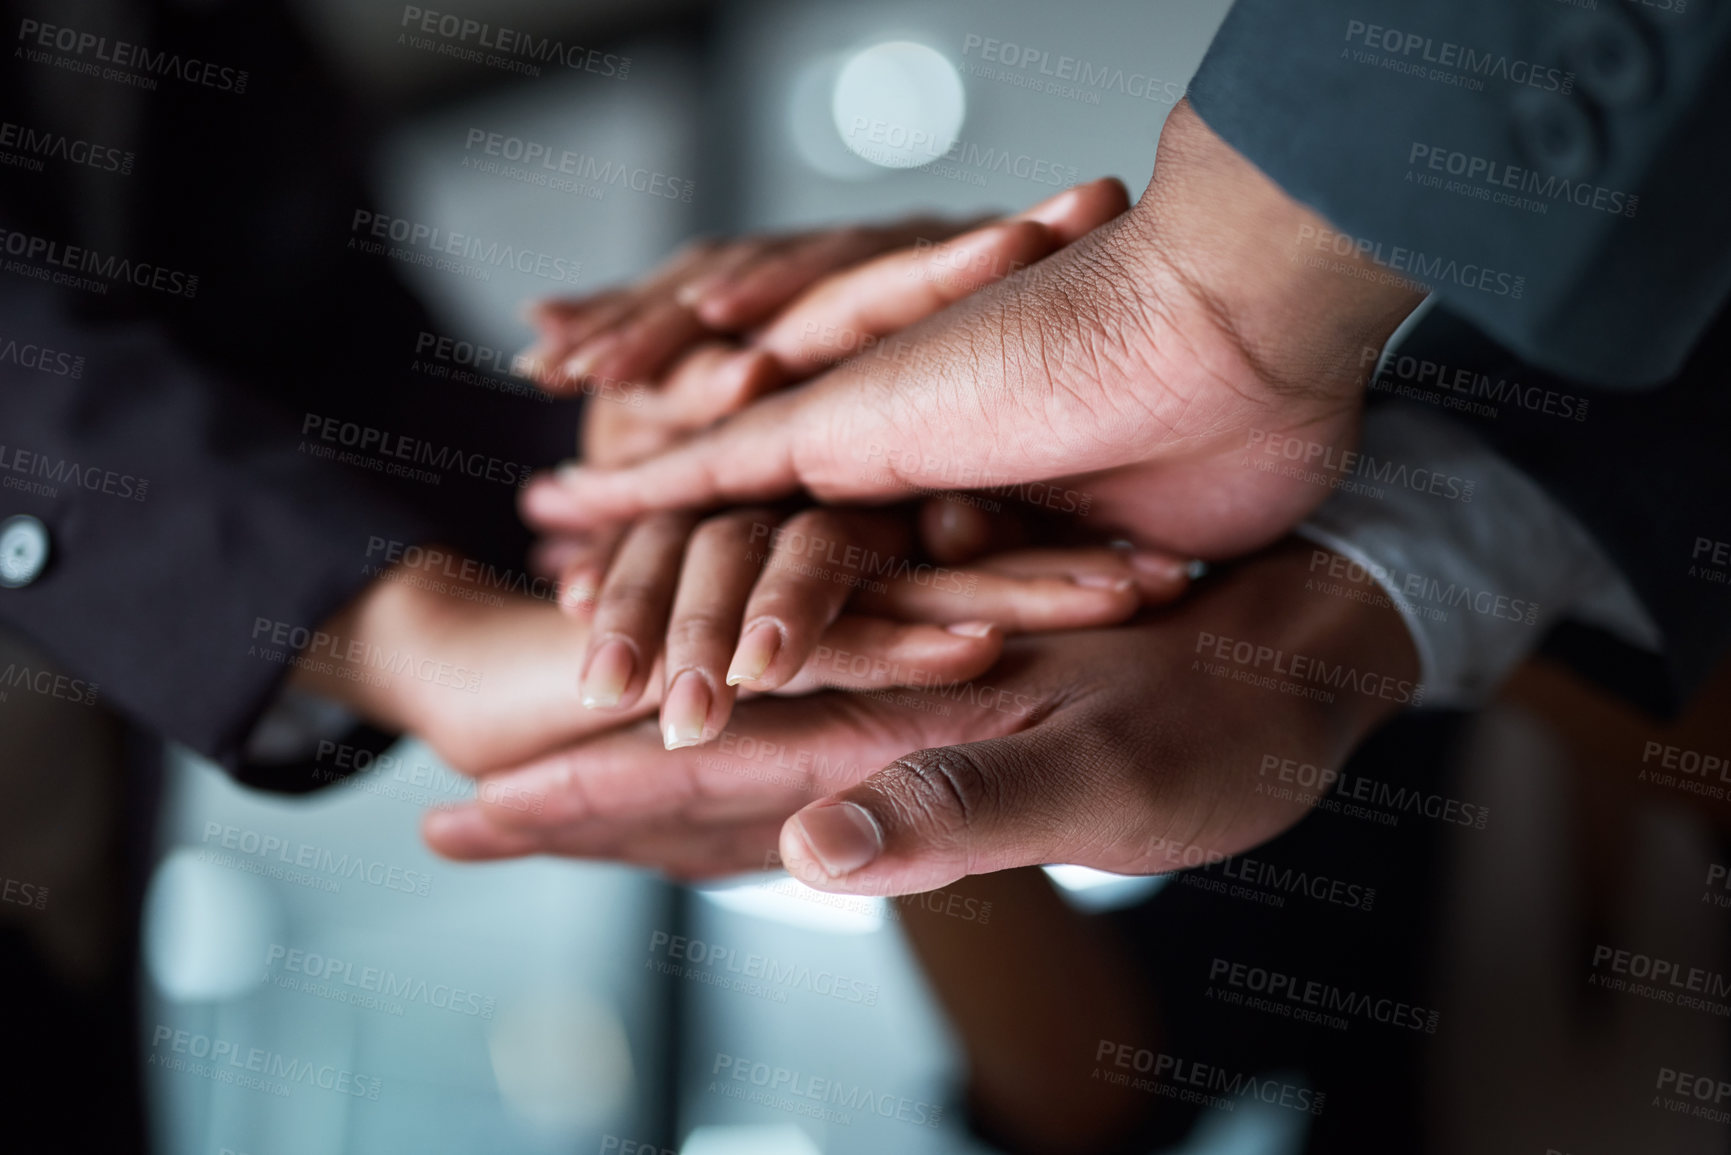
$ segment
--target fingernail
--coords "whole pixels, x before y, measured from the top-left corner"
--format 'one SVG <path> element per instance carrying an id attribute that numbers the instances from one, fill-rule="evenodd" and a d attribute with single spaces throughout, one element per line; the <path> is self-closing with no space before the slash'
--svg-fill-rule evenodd
<path id="1" fill-rule="evenodd" d="M 1175 582 L 1185 577 L 1190 563 L 1187 560 L 1160 553 L 1136 551 L 1129 555 L 1129 562 L 1137 572 L 1149 578 L 1164 582 Z"/>
<path id="2" fill-rule="evenodd" d="M 573 462 L 567 462 L 559 465 L 554 472 L 554 478 L 561 485 L 568 487 L 574 487 L 580 484 L 584 476 L 585 470 L 580 464 Z"/>
<path id="3" fill-rule="evenodd" d="M 1092 573 L 1086 573 L 1072 576 L 1072 583 L 1085 588 L 1110 590 L 1114 592 L 1123 592 L 1133 587 L 1135 580 L 1125 577 L 1115 577 L 1106 574 Z"/>
<path id="4" fill-rule="evenodd" d="M 760 679 L 774 660 L 781 646 L 781 631 L 771 622 L 760 622 L 750 628 L 742 638 L 731 661 L 726 681 L 730 686 Z"/>
<path id="5" fill-rule="evenodd" d="M 982 638 L 988 635 L 994 627 L 994 623 L 987 621 L 968 621 L 949 624 L 945 626 L 946 631 L 954 635 L 973 638 Z"/>
<path id="6" fill-rule="evenodd" d="M 883 850 L 883 835 L 876 821 L 863 807 L 850 801 L 819 806 L 796 815 L 794 819 L 808 849 L 831 879 L 855 871 L 873 861 Z"/>
<path id="7" fill-rule="evenodd" d="M 593 654 L 581 684 L 582 704 L 588 708 L 613 708 L 619 704 L 634 669 L 634 656 L 631 647 L 623 641 L 615 639 L 607 642 Z"/>
<path id="8" fill-rule="evenodd" d="M 663 705 L 664 735 L 664 747 L 670 751 L 700 744 L 704 739 L 704 730 L 711 703 L 711 693 L 705 680 L 697 672 L 687 670 L 676 678 Z"/>
<path id="9" fill-rule="evenodd" d="M 711 275 L 687 283 L 681 286 L 675 297 L 677 303 L 686 308 L 696 308 L 715 286 L 720 283 L 720 279 Z"/>
<path id="10" fill-rule="evenodd" d="M 594 367 L 618 345 L 619 339 L 611 334 L 587 341 L 570 357 L 561 365 L 561 372 L 575 381 L 579 381 L 590 373 Z"/>

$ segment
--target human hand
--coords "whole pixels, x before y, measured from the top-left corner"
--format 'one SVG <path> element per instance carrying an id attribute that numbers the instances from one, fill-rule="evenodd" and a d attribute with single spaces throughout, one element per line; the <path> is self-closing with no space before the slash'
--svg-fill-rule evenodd
<path id="1" fill-rule="evenodd" d="M 987 682 L 884 694 L 820 694 L 797 703 L 769 698 L 740 705 L 718 747 L 667 752 L 646 724 L 617 730 L 488 779 L 506 796 L 536 798 L 534 813 L 488 799 L 428 815 L 423 832 L 435 851 L 453 858 L 484 859 L 543 853 L 626 860 L 692 879 L 760 867 L 777 844 L 790 872 L 819 889 L 875 894 L 922 893 L 971 874 L 1045 862 L 1072 862 L 1125 873 L 1162 872 L 1246 850 L 1298 821 L 1311 801 L 1257 790 L 1264 758 L 1271 755 L 1335 767 L 1377 724 L 1415 698 L 1416 656 L 1404 624 L 1393 610 L 1306 591 L 1304 584 L 1320 550 L 1287 542 L 1224 572 L 1174 606 L 1123 627 L 1012 638 Z M 1297 693 L 1237 680 L 1270 676 Z"/>
<path id="2" fill-rule="evenodd" d="M 758 692 L 810 690 L 827 669 L 830 685 L 847 685 L 864 653 L 891 651 L 912 655 L 929 645 L 943 652 L 954 634 L 991 640 L 1004 632 L 1073 629 L 1121 622 L 1142 605 L 1163 603 L 1181 595 L 1189 580 L 1181 559 L 1109 548 L 1030 549 L 998 554 L 961 569 L 935 564 L 917 548 L 913 519 L 893 512 L 810 509 L 788 517 L 768 508 L 745 508 L 697 523 L 685 514 L 652 515 L 630 526 L 606 567 L 587 557 L 565 573 L 563 607 L 591 624 L 581 679 L 586 707 L 630 710 L 651 683 L 651 669 L 661 663 L 661 729 L 667 750 L 709 742 L 725 728 L 739 685 Z M 901 684 L 924 684 L 931 675 L 918 662 L 894 679 Z M 838 633 L 858 639 L 837 651 Z"/>
<path id="3" fill-rule="evenodd" d="M 1210 131 L 1184 102 L 1168 119 L 1153 180 L 1138 206 L 1078 242 L 906 331 L 894 357 L 858 357 L 808 385 L 761 400 L 714 428 L 631 468 L 579 468 L 532 484 L 524 493 L 525 514 L 539 525 L 574 530 L 662 509 L 773 499 L 802 487 L 825 501 L 880 500 L 916 489 L 988 487 L 1086 475 L 1097 523 L 1147 544 L 1207 557 L 1233 556 L 1276 539 L 1328 494 L 1329 486 L 1246 463 L 1252 438 L 1287 437 L 1325 453 L 1349 448 L 1355 436 L 1367 348 L 1379 348 L 1422 295 L 1362 262 L 1364 278 L 1305 262 L 1297 241 L 1327 223 L 1289 197 Z"/>
<path id="4" fill-rule="evenodd" d="M 394 565 L 346 608 L 319 626 L 295 660 L 292 680 L 296 686 L 345 705 L 378 726 L 419 734 L 453 769 L 476 775 L 520 762 L 656 711 L 662 683 L 657 666 L 645 671 L 643 693 L 617 710 L 602 712 L 582 707 L 579 676 L 592 625 L 581 617 L 561 613 L 550 600 L 499 592 L 496 573 L 434 548 Z M 954 633 L 938 628 L 906 630 L 865 618 L 844 616 L 826 623 L 819 636 L 820 653 L 858 656 L 848 664 L 815 664 L 780 689 L 790 694 L 825 685 L 851 689 L 884 689 L 913 673 L 945 683 L 970 678 L 989 668 L 1002 649 L 1002 632 Z"/>
<path id="5" fill-rule="evenodd" d="M 797 382 L 1084 235 L 1129 207 L 1127 192 L 1114 178 L 1079 185 L 1026 210 L 957 235 L 954 223 L 915 220 L 889 229 L 838 229 L 789 239 L 747 238 L 726 250 L 762 251 L 743 280 L 703 289 L 713 265 L 733 257 L 682 258 L 638 287 L 620 291 L 630 302 L 610 308 L 595 299 L 544 302 L 538 308 L 550 333 L 524 358 L 538 380 L 554 393 L 586 388 L 605 403 L 614 391 L 591 388 L 594 379 L 638 381 L 627 404 L 591 404 L 585 412 L 578 453 L 586 464 L 614 466 L 635 462 L 684 439 L 768 392 Z M 732 322 L 747 317 L 754 332 L 735 334 Z M 570 333 L 582 336 L 576 353 L 563 343 Z M 681 304 L 695 293 L 703 304 Z"/>

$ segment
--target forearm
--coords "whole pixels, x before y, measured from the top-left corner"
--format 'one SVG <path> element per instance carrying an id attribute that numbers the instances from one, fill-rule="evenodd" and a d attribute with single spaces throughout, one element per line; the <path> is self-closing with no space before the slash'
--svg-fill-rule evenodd
<path id="1" fill-rule="evenodd" d="M 1148 1096 L 1091 1077 L 1101 1040 L 1147 1048 L 1155 1042 L 1153 996 L 1108 928 L 1068 906 L 1038 867 L 968 877 L 937 893 L 962 895 L 990 905 L 990 922 L 959 919 L 915 901 L 898 904 L 904 933 L 961 1043 L 968 1067 L 967 1101 L 980 1127 L 1001 1141 L 1014 1140 L 1018 1153 L 1107 1148 L 1128 1136 L 1148 1111 Z"/>

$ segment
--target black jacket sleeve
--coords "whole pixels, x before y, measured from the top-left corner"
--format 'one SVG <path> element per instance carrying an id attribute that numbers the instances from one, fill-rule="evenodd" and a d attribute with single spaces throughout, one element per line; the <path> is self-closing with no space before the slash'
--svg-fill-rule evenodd
<path id="1" fill-rule="evenodd" d="M 371 210 L 360 176 L 365 136 L 280 4 L 196 6 L 136 4 L 129 39 L 228 70 L 164 73 L 154 88 L 130 87 L 33 60 L 12 60 L 0 83 L 18 152 L 37 163 L 0 168 L 0 512 L 38 517 L 51 537 L 49 566 L 24 588 L 0 589 L 0 621 L 30 637 L 136 722 L 237 770 L 244 766 L 246 738 L 288 671 L 285 659 L 389 562 L 379 543 L 444 543 L 502 568 L 519 567 L 527 536 L 515 515 L 515 494 L 529 470 L 569 453 L 576 417 L 569 407 L 514 393 L 502 374 L 461 381 L 424 371 L 416 361 L 430 338 L 453 336 L 404 291 L 391 260 L 353 245 L 355 214 Z M 126 151 L 128 163 L 98 168 L 68 142 Z M 55 19 L 28 5 L 19 18 Z"/>
<path id="2" fill-rule="evenodd" d="M 1189 90 L 1193 106 L 1211 127 L 1293 196 L 1319 210 L 1341 233 L 1292 238 L 1294 260 L 1327 261 L 1356 249 L 1397 275 L 1431 286 L 1449 307 L 1531 363 L 1561 375 L 1606 385 L 1650 385 L 1674 376 L 1731 288 L 1731 216 L 1721 208 L 1731 168 L 1723 127 L 1731 115 L 1731 7 L 1701 0 L 1602 1 L 1592 8 L 1519 0 L 1237 0 Z"/>

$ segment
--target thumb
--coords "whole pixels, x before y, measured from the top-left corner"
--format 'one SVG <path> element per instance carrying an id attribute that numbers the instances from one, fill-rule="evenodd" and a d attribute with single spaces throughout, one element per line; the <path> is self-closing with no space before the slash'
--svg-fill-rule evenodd
<path id="1" fill-rule="evenodd" d="M 930 891 L 970 875 L 1053 861 L 1067 861 L 1081 842 L 1094 843 L 1101 827 L 1114 819 L 1105 786 L 1116 774 L 1071 774 L 1077 746 L 1061 724 L 1050 718 L 1026 732 L 970 744 L 917 751 L 895 761 L 858 785 L 803 808 L 786 821 L 780 835 L 780 854 L 788 873 L 816 889 L 863 894 L 894 895 Z"/>

